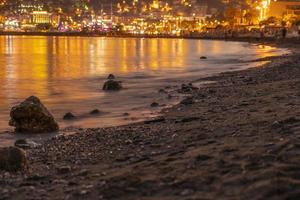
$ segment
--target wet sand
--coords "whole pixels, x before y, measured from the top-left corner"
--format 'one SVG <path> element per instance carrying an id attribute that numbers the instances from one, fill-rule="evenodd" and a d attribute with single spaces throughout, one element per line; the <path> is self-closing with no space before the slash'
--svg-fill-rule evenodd
<path id="1" fill-rule="evenodd" d="M 177 91 L 193 98 L 162 111 L 162 117 L 144 122 L 119 127 L 92 129 L 78 129 L 70 130 L 75 134 L 67 136 L 61 135 L 47 141 L 40 146 L 26 151 L 29 159 L 29 171 L 16 174 L 0 173 L 0 199 L 148 199 L 174 200 L 179 199 L 300 199 L 300 61 L 297 49 L 293 48 L 293 53 L 284 56 L 266 58 L 270 62 L 264 66 L 241 71 L 223 73 L 216 76 L 194 80 L 193 83 L 206 82 L 210 83 L 197 89 L 189 89 Z"/>

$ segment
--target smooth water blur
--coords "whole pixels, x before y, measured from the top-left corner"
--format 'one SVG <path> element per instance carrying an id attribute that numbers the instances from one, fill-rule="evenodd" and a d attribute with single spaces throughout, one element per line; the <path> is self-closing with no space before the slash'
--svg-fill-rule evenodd
<path id="1" fill-rule="evenodd" d="M 171 103 L 164 94 L 159 94 L 157 89 L 180 84 L 182 80 L 191 80 L 211 74 L 223 71 L 240 69 L 254 66 L 254 63 L 242 64 L 237 61 L 282 54 L 285 51 L 265 46 L 257 46 L 244 43 L 234 42 L 176 39 L 99 38 L 95 37 L 51 37 L 29 36 L 0 36 L 0 131 L 13 129 L 8 127 L 9 111 L 12 106 L 32 95 L 38 96 L 58 120 L 62 128 L 70 126 L 91 127 L 102 127 L 123 124 L 142 119 L 158 111 L 148 106 L 154 101 L 167 104 Z M 119 92 L 112 92 L 106 93 L 101 90 L 104 80 L 111 72 L 122 80 L 125 89 Z M 65 112 L 72 112 L 79 117 L 77 121 L 67 122 L 61 120 Z M 100 109 L 104 113 L 99 116 L 90 116 L 89 112 L 94 109 Z M 209 60 L 199 60 L 200 56 L 207 56 Z M 125 112 L 130 113 L 130 117 L 123 117 Z"/>

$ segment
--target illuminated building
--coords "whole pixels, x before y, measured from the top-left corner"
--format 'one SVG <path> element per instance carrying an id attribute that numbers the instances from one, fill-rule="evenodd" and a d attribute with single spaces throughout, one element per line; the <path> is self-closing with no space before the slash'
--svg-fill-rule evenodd
<path id="1" fill-rule="evenodd" d="M 269 17 L 273 17 L 280 18 L 284 17 L 285 15 L 294 16 L 299 16 L 300 14 L 300 0 L 276 0 L 278 1 L 274 1 L 270 2 L 269 11 Z"/>
<path id="2" fill-rule="evenodd" d="M 296 16 L 300 15 L 300 0 L 263 0 L 259 2 L 259 5 L 257 5 L 256 9 L 259 10 L 260 16 L 259 15 L 260 20 L 264 20 L 270 17 L 275 17 L 279 19 L 281 19 L 287 15 L 292 16 Z"/>
<path id="3" fill-rule="evenodd" d="M 267 19 L 268 15 L 270 2 L 272 0 L 262 0 L 260 4 L 261 5 L 257 7 L 260 12 L 260 20 L 264 20 Z"/>
<path id="4" fill-rule="evenodd" d="M 34 11 L 41 11 L 43 8 L 43 4 L 32 1 L 25 1 L 27 2 L 20 1 L 14 2 L 12 1 L 7 4 L 7 10 L 12 13 L 17 14 L 26 14 L 30 13 Z"/>
<path id="5" fill-rule="evenodd" d="M 51 23 L 51 14 L 47 13 L 49 12 L 43 11 L 34 11 L 32 14 L 32 22 L 35 24 L 47 24 Z"/>

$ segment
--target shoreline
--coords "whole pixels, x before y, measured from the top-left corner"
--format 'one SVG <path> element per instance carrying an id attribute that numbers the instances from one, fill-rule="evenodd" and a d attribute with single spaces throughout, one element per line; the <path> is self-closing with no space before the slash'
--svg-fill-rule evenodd
<path id="1" fill-rule="evenodd" d="M 300 45 L 300 37 L 277 38 L 271 37 L 266 37 L 262 38 L 254 36 L 240 37 L 232 37 L 224 38 L 222 35 L 221 37 L 215 36 L 199 36 L 195 35 L 185 36 L 160 35 L 147 35 L 125 34 L 108 34 L 92 33 L 70 32 L 12 32 L 0 32 L 0 36 L 35 36 L 58 37 L 95 37 L 118 38 L 138 38 L 142 39 L 144 38 L 153 39 L 157 39 L 161 38 L 166 39 L 177 39 L 200 40 L 215 40 L 219 41 L 242 42 L 246 42 L 252 44 L 261 44 L 273 46 L 278 46 L 284 48 L 291 48 L 296 49 L 295 45 Z"/>
<path id="2" fill-rule="evenodd" d="M 198 89 L 184 92 L 192 98 L 162 112 L 164 116 L 157 119 L 118 127 L 87 129 L 78 129 L 74 135 L 66 136 L 61 135 L 47 141 L 41 146 L 27 150 L 29 161 L 29 171 L 17 174 L 0 173 L 1 188 L 0 195 L 12 199 L 32 198 L 53 199 L 177 199 L 196 199 L 200 197 L 207 199 L 257 199 L 296 198 L 299 193 L 299 171 L 300 117 L 300 78 L 299 57 L 297 44 L 285 43 L 294 52 L 286 56 L 272 58 L 265 66 L 238 71 L 221 73 L 217 75 L 199 79 L 194 82 L 208 81 L 212 83 Z"/>
<path id="3" fill-rule="evenodd" d="M 224 38 L 223 36 L 217 37 L 219 36 L 207 36 L 189 35 L 183 36 L 161 35 L 149 35 L 125 34 L 119 34 L 93 33 L 71 32 L 16 32 L 12 31 L 8 32 L 0 32 L 0 36 L 29 36 L 64 37 L 95 37 L 118 38 L 138 38 L 142 39 L 144 38 L 153 39 L 157 39 L 161 38 L 166 39 L 178 39 L 201 40 L 215 40 L 219 41 L 242 42 L 246 42 L 252 44 L 264 44 L 272 46 L 278 46 L 284 48 L 294 48 L 296 44 L 300 45 L 300 37 L 277 38 L 271 37 L 266 37 L 262 38 L 254 36 L 240 37 L 232 37 Z"/>
<path id="4" fill-rule="evenodd" d="M 92 37 L 101 37 L 124 38 L 163 38 L 188 39 L 192 39 L 215 40 L 235 41 L 258 42 L 274 42 L 278 41 L 279 42 L 292 40 L 298 42 L 296 43 L 300 42 L 300 37 L 288 37 L 284 39 L 283 38 L 265 37 L 263 38 L 255 36 L 237 36 L 227 37 L 221 36 L 199 35 L 192 35 L 194 34 L 186 35 L 182 35 L 178 36 L 176 35 L 160 34 L 156 35 L 142 34 L 120 33 L 98 33 L 76 32 L 32 32 L 4 31 L 6 32 L 0 31 L 0 36 L 65 36 Z"/>

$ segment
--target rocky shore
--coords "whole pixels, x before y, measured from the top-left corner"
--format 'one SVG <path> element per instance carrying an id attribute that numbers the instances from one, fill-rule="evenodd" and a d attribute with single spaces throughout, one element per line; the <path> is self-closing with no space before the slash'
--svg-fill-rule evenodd
<path id="1" fill-rule="evenodd" d="M 162 117 L 144 122 L 118 127 L 95 129 L 75 129 L 72 135 L 60 135 L 32 148 L 26 149 L 28 169 L 18 173 L 0 172 L 0 199 L 131 199 L 160 199 L 165 200 L 190 199 L 300 199 L 300 55 L 295 51 L 287 56 L 267 58 L 269 62 L 263 66 L 242 71 L 228 72 L 212 77 L 196 80 L 192 83 L 209 82 L 205 86 L 198 88 L 184 86 L 182 92 L 189 97 L 173 108 L 162 110 Z"/>

